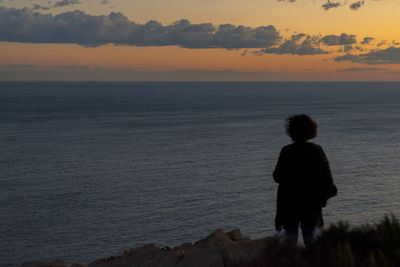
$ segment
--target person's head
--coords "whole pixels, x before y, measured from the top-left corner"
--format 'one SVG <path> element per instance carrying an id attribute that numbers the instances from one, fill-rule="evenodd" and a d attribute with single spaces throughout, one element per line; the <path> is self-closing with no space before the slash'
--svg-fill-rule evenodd
<path id="1" fill-rule="evenodd" d="M 303 142 L 311 139 L 317 136 L 317 123 L 310 117 L 304 114 L 300 114 L 302 115 L 294 115 L 286 119 L 286 123 L 285 127 L 287 133 L 294 142 Z"/>

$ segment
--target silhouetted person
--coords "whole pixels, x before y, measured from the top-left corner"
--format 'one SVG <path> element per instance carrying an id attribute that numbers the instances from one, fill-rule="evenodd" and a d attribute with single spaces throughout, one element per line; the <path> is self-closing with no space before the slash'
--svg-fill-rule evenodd
<path id="1" fill-rule="evenodd" d="M 302 230 L 304 242 L 307 247 L 314 238 L 314 232 L 317 227 L 323 227 L 322 208 L 327 205 L 327 200 L 337 194 L 337 189 L 333 182 L 328 160 L 321 146 L 307 141 L 317 136 L 317 125 L 308 115 L 295 115 L 288 118 L 285 126 L 286 132 L 294 142 L 282 148 L 276 167 L 273 173 L 274 180 L 279 184 L 277 198 L 277 211 L 275 221 L 276 230 L 284 229 L 287 237 L 295 244 L 297 243 L 299 222 Z"/>

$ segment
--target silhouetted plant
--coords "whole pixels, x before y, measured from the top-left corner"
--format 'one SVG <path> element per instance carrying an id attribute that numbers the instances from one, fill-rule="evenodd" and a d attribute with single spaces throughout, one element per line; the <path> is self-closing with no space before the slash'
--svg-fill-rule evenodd
<path id="1" fill-rule="evenodd" d="M 350 245 L 349 242 L 338 243 L 337 253 L 338 259 L 338 265 L 344 267 L 354 267 L 354 262 L 353 253 Z"/>
<path id="2" fill-rule="evenodd" d="M 400 224 L 398 219 L 393 214 L 385 217 L 382 222 L 375 225 L 365 225 L 354 228 L 350 228 L 347 223 L 342 222 L 332 225 L 321 233 L 315 242 L 305 249 L 300 247 L 291 247 L 284 243 L 276 241 L 268 246 L 269 250 L 264 256 L 269 259 L 264 259 L 265 266 L 303 266 L 318 267 L 322 266 L 327 267 L 391 267 L 400 266 Z"/>

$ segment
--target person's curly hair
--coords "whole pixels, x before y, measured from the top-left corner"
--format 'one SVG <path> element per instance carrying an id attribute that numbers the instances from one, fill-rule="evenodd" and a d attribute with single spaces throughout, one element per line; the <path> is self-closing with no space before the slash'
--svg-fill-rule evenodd
<path id="1" fill-rule="evenodd" d="M 286 119 L 286 122 L 285 126 L 286 132 L 290 137 L 293 141 L 306 141 L 311 139 L 317 136 L 317 124 L 312 118 L 307 115 L 303 114 L 299 115 L 294 115 Z"/>

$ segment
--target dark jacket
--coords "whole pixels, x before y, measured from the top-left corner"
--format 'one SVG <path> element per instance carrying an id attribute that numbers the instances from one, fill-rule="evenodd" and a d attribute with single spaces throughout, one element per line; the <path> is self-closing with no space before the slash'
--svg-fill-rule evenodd
<path id="1" fill-rule="evenodd" d="M 322 214 L 322 207 L 326 206 L 326 201 L 337 194 L 337 189 L 333 182 L 328 160 L 321 146 L 310 142 L 296 142 L 282 148 L 276 167 L 273 173 L 274 180 L 279 184 L 277 199 L 277 212 L 275 220 L 276 229 L 279 230 L 283 227 L 293 225 L 297 225 L 299 221 L 311 228 L 322 227 L 323 223 Z"/>

